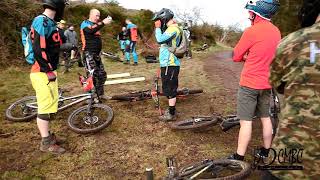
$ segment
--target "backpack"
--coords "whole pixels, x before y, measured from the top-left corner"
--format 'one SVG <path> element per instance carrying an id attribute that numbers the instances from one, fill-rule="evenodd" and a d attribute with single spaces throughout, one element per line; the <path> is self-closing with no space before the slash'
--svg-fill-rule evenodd
<path id="1" fill-rule="evenodd" d="M 178 58 L 180 58 L 178 59 L 185 57 L 183 56 L 187 53 L 189 46 L 188 39 L 186 33 L 178 27 L 180 34 L 181 40 L 179 44 L 175 47 L 169 47 L 168 50 L 172 53 Z"/>
<path id="2" fill-rule="evenodd" d="M 135 28 L 130 28 L 131 40 L 132 41 L 137 41 L 138 39 L 138 31 L 137 27 L 133 27 Z"/>
<path id="3" fill-rule="evenodd" d="M 32 46 L 31 31 L 31 26 L 25 26 L 21 28 L 22 39 L 22 43 L 24 48 L 24 52 L 25 60 L 26 60 L 28 64 L 33 65 L 35 62 L 34 54 Z"/>
<path id="4" fill-rule="evenodd" d="M 31 28 L 32 24 L 33 21 L 32 21 L 26 25 L 27 26 L 22 27 L 21 31 L 22 43 L 24 48 L 24 52 L 25 60 L 26 60 L 28 64 L 33 65 L 35 62 L 36 61 L 34 56 L 34 52 L 32 46 Z M 45 15 L 41 15 L 39 16 L 46 17 Z"/>

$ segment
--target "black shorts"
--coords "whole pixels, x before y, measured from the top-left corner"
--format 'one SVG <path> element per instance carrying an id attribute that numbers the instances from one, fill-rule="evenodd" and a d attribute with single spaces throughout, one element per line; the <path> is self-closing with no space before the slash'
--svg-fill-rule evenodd
<path id="1" fill-rule="evenodd" d="M 174 98 L 177 96 L 178 83 L 178 79 L 180 68 L 179 66 L 169 66 L 167 67 L 161 67 L 161 72 L 162 88 L 164 96 L 167 96 L 169 99 Z"/>

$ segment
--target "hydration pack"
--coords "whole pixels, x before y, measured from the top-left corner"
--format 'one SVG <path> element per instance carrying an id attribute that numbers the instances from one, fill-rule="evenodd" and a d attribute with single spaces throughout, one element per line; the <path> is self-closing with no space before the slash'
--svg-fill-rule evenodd
<path id="1" fill-rule="evenodd" d="M 29 65 L 30 63 L 31 65 L 35 63 L 34 52 L 32 47 L 31 26 L 30 25 L 22 27 L 21 32 L 22 39 L 22 43 L 24 48 L 24 55 L 25 59 Z"/>
<path id="2" fill-rule="evenodd" d="M 177 58 L 180 58 L 178 59 L 185 57 L 183 56 L 187 53 L 189 46 L 188 39 L 186 33 L 178 27 L 178 29 L 180 33 L 180 40 L 181 38 L 179 45 L 178 43 L 176 47 L 170 47 L 168 48 L 170 52 L 174 54 Z"/>

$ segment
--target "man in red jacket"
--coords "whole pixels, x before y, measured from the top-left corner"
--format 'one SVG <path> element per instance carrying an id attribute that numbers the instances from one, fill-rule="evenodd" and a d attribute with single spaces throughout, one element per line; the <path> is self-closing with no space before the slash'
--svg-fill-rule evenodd
<path id="1" fill-rule="evenodd" d="M 270 66 L 275 56 L 277 46 L 281 39 L 281 35 L 279 29 L 270 22 L 271 17 L 275 14 L 280 4 L 278 0 L 257 0 L 255 1 L 249 1 L 245 7 L 249 12 L 252 26 L 245 30 L 240 40 L 236 46 L 233 53 L 233 60 L 236 62 L 244 61 L 244 65 L 240 79 L 237 102 L 237 115 L 240 119 L 240 127 L 237 152 L 229 158 L 232 159 L 243 160 L 246 150 L 251 138 L 252 130 L 252 121 L 254 116 L 260 117 L 263 128 L 263 145 L 257 155 L 264 157 L 268 157 L 268 152 L 272 142 L 272 125 L 269 113 L 271 86 L 269 82 Z"/>

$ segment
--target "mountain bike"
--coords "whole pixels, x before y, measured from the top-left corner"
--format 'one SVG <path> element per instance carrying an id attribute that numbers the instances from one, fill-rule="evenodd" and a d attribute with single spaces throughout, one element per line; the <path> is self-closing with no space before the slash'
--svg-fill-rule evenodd
<path id="1" fill-rule="evenodd" d="M 107 127 L 112 123 L 114 115 L 112 108 L 106 105 L 99 103 L 100 101 L 94 89 L 92 75 L 94 71 L 90 71 L 88 78 L 80 75 L 79 78 L 85 92 L 85 93 L 73 96 L 63 96 L 63 90 L 59 88 L 58 112 L 60 112 L 82 102 L 88 103 L 87 105 L 79 107 L 70 114 L 67 120 L 69 128 L 73 131 L 77 133 L 83 134 L 94 133 L 99 131 Z M 37 103 L 36 96 L 27 96 L 15 102 L 8 107 L 5 114 L 8 120 L 12 121 L 17 122 L 29 121 L 33 119 L 37 116 Z"/>
<path id="2" fill-rule="evenodd" d="M 273 89 L 271 89 L 271 96 L 269 112 L 271 121 L 272 122 L 273 130 L 272 135 L 273 133 L 273 138 L 276 134 L 279 122 L 279 119 L 278 114 L 279 114 L 281 110 L 280 109 L 280 103 L 279 98 L 275 90 Z"/>
<path id="3" fill-rule="evenodd" d="M 109 59 L 121 62 L 123 62 L 119 56 L 110 52 L 102 52 L 101 54 L 108 58 Z"/>
<path id="4" fill-rule="evenodd" d="M 170 157 L 171 158 L 167 158 L 167 162 L 168 174 L 164 179 L 169 180 L 183 180 L 204 179 L 227 180 L 239 180 L 247 178 L 251 172 L 250 164 L 246 162 L 242 161 L 225 159 L 214 160 L 210 159 L 206 159 L 199 162 L 193 163 L 184 167 L 180 168 L 180 170 L 177 169 L 177 164 L 174 158 Z"/>
<path id="5" fill-rule="evenodd" d="M 153 87 L 152 89 L 137 91 L 130 92 L 124 94 L 114 95 L 110 98 L 111 100 L 126 101 L 138 101 L 150 99 L 153 99 L 155 103 L 155 106 L 158 110 L 161 116 L 163 112 L 160 106 L 160 103 L 159 96 L 164 96 L 164 95 L 159 84 L 160 76 L 160 71 L 158 70 L 153 82 Z M 203 89 L 195 89 L 183 88 L 177 90 L 177 98 L 184 98 L 189 95 L 203 93 Z"/>
<path id="6" fill-rule="evenodd" d="M 175 122 L 170 124 L 170 127 L 175 130 L 179 130 L 198 129 L 205 129 L 210 126 L 214 125 L 220 122 L 221 122 L 220 125 L 221 129 L 225 132 L 235 126 L 240 125 L 240 119 L 235 115 L 231 115 L 224 117 L 218 114 L 214 114 L 211 116 L 200 116 L 192 117 L 192 118 L 181 121 Z M 278 113 L 280 113 L 280 106 L 279 99 L 277 95 L 274 90 L 271 90 L 270 104 L 269 113 L 273 128 L 273 136 L 275 136 L 278 125 L 279 120 L 278 117 Z"/>
<path id="7" fill-rule="evenodd" d="M 214 114 L 211 116 L 198 116 L 187 119 L 182 121 L 174 122 L 170 124 L 170 128 L 174 130 L 188 130 L 192 129 L 193 130 L 206 129 L 207 127 L 215 125 L 219 123 L 222 130 L 225 132 L 232 128 L 233 127 L 240 125 L 240 119 L 235 115 L 229 115 L 224 117 L 218 114 Z"/>

